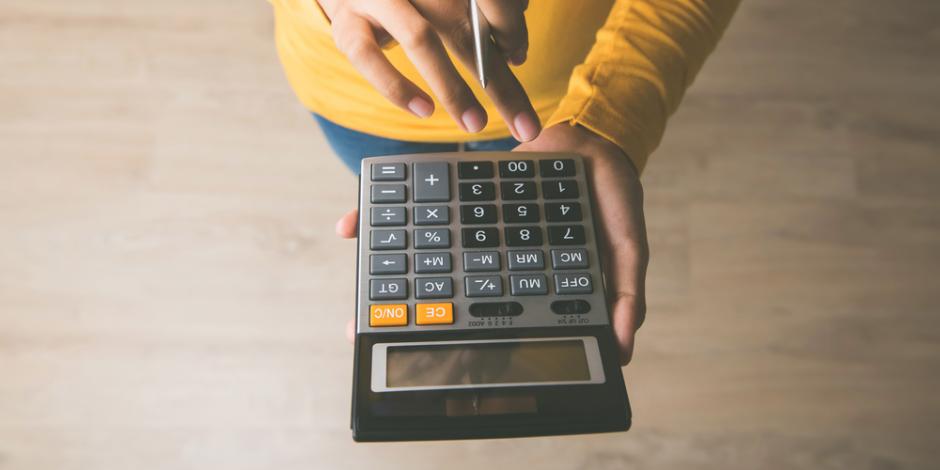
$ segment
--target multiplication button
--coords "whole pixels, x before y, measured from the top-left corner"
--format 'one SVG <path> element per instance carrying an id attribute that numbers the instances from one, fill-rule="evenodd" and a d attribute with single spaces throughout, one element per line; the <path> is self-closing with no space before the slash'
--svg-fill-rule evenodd
<path id="1" fill-rule="evenodd" d="M 414 207 L 414 225 L 446 225 L 450 223 L 449 211 L 449 207 L 444 205 L 436 205 L 432 206 L 418 206 Z"/>
<path id="2" fill-rule="evenodd" d="M 591 277 L 589 273 L 563 273 L 554 275 L 555 287 L 556 293 L 561 295 L 570 294 L 589 294 L 593 292 L 593 286 Z"/>

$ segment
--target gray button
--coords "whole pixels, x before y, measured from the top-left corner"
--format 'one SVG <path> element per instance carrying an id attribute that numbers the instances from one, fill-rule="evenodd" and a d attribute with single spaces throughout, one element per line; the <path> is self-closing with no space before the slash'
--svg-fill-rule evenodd
<path id="1" fill-rule="evenodd" d="M 418 229 L 414 231 L 414 246 L 417 249 L 432 248 L 448 248 L 451 246 L 450 237 L 450 230 L 445 228 L 441 228 L 439 229 Z"/>
<path id="2" fill-rule="evenodd" d="M 403 274 L 407 273 L 407 256 L 404 254 L 375 254 L 370 256 L 370 274 Z"/>
<path id="3" fill-rule="evenodd" d="M 372 181 L 401 181 L 405 180 L 405 163 L 373 163 L 371 166 L 371 175 Z"/>
<path id="4" fill-rule="evenodd" d="M 452 271 L 451 255 L 447 252 L 440 252 L 436 253 L 418 253 L 414 255 L 415 265 L 414 269 L 416 273 L 448 273 Z"/>
<path id="5" fill-rule="evenodd" d="M 406 207 L 373 207 L 371 210 L 371 226 L 398 226 L 405 225 L 406 221 Z"/>
<path id="6" fill-rule="evenodd" d="M 507 252 L 509 270 L 539 270 L 544 268 L 544 262 L 542 250 L 515 250 Z"/>
<path id="7" fill-rule="evenodd" d="M 406 230 L 372 230 L 370 233 L 370 248 L 374 250 L 398 250 L 405 249 L 407 245 L 406 240 Z"/>
<path id="8" fill-rule="evenodd" d="M 449 169 L 449 164 L 446 162 L 422 162 L 413 164 L 414 168 L 413 174 L 414 202 L 445 202 L 450 200 Z"/>
<path id="9" fill-rule="evenodd" d="M 449 277 L 428 277 L 424 278 L 415 278 L 415 298 L 420 299 L 445 298 L 449 298 L 453 297 L 453 290 L 452 279 Z"/>
<path id="10" fill-rule="evenodd" d="M 402 278 L 398 279 L 374 279 L 370 280 L 370 300 L 396 299 L 407 299 L 408 295 L 407 290 L 407 279 Z"/>
<path id="11" fill-rule="evenodd" d="M 376 184 L 371 187 L 371 203 L 402 203 L 406 201 L 406 189 L 404 184 Z"/>
<path id="12" fill-rule="evenodd" d="M 491 276 L 469 276 L 465 277 L 466 297 L 493 297 L 502 295 L 502 289 L 501 278 L 497 275 Z"/>
<path id="13" fill-rule="evenodd" d="M 512 295 L 544 295 L 548 293 L 547 279 L 544 274 L 530 274 L 526 275 L 510 275 L 510 289 Z"/>
<path id="14" fill-rule="evenodd" d="M 449 206 L 436 205 L 434 206 L 418 206 L 414 207 L 414 225 L 445 225 L 449 224 Z"/>
<path id="15" fill-rule="evenodd" d="M 553 269 L 582 269 L 588 267 L 587 249 L 576 248 L 578 249 L 551 249 L 552 265 Z"/>
<path id="16" fill-rule="evenodd" d="M 495 251 L 483 251 L 479 252 L 464 252 L 464 270 L 468 272 L 476 272 L 499 271 L 500 267 L 500 259 L 499 252 Z"/>
<path id="17" fill-rule="evenodd" d="M 593 287 L 590 274 L 586 273 L 564 273 L 564 274 L 554 274 L 555 288 L 556 294 L 588 294 L 593 292 Z"/>

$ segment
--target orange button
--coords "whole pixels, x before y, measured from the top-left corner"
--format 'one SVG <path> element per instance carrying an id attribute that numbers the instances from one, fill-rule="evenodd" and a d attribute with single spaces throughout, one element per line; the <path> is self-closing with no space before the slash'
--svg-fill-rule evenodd
<path id="1" fill-rule="evenodd" d="M 434 304 L 416 304 L 416 325 L 447 324 L 454 324 L 452 303 L 436 303 Z"/>
<path id="2" fill-rule="evenodd" d="M 370 326 L 404 326 L 408 324 L 408 309 L 406 304 L 376 304 L 370 306 Z"/>

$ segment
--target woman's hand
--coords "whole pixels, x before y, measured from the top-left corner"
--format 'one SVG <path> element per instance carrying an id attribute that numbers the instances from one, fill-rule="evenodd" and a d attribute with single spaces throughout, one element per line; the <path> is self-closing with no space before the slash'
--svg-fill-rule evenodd
<path id="1" fill-rule="evenodd" d="M 619 147 L 585 128 L 564 123 L 546 128 L 535 140 L 520 145 L 514 151 L 553 152 L 577 153 L 583 156 L 593 199 L 599 241 L 605 254 L 603 268 L 606 278 L 606 289 L 611 302 L 611 320 L 619 343 L 622 364 L 627 364 L 632 358 L 635 334 L 644 321 L 646 309 L 645 296 L 645 277 L 649 257 L 643 206 L 643 191 L 635 167 Z"/>
<path id="2" fill-rule="evenodd" d="M 384 96 L 394 104 L 420 117 L 429 117 L 434 109 L 433 101 L 424 91 L 394 68 L 382 51 L 381 46 L 392 39 L 397 41 L 448 113 L 467 132 L 476 133 L 484 128 L 488 118 L 484 110 L 447 55 L 445 46 L 470 70 L 475 70 L 473 48 L 474 38 L 470 24 L 468 0 L 318 0 L 331 22 L 334 41 L 356 69 Z M 490 25 L 492 34 L 502 54 L 490 54 L 487 69 L 489 80 L 486 90 L 517 141 L 533 140 L 541 130 L 539 120 L 523 88 L 509 68 L 507 61 L 519 66 L 526 59 L 528 44 L 524 13 L 528 0 L 479 0 L 479 5 Z"/>

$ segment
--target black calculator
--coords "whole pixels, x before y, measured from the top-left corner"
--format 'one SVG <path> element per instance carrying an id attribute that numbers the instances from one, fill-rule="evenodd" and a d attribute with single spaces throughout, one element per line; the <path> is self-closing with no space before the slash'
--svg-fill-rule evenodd
<path id="1" fill-rule="evenodd" d="M 352 411 L 353 438 L 358 441 L 418 440 L 509 437 L 627 430 L 632 420 L 605 294 L 590 192 L 581 156 L 555 153 L 476 152 L 399 155 L 363 159 L 360 178 L 356 326 Z"/>

